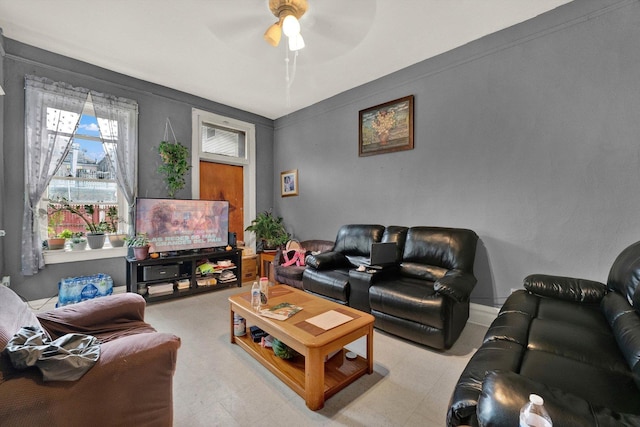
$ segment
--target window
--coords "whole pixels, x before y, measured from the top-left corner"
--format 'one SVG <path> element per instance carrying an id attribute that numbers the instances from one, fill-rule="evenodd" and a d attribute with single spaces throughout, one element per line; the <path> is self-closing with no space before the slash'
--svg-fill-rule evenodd
<path id="1" fill-rule="evenodd" d="M 128 205 L 117 185 L 116 176 L 117 165 L 114 161 L 117 142 L 117 125 L 106 119 L 97 119 L 94 114 L 92 102 L 87 101 L 82 114 L 75 129 L 57 129 L 58 135 L 69 139 L 71 143 L 67 154 L 55 173 L 40 204 L 41 212 L 47 211 L 47 220 L 41 222 L 41 235 L 58 234 L 64 230 L 74 232 L 85 232 L 85 223 L 76 215 L 66 212 L 61 215 L 54 215 L 56 221 L 52 221 L 51 209 L 48 208 L 49 203 L 63 198 L 75 205 L 90 205 L 94 207 L 93 222 L 108 224 L 107 212 L 115 207 L 118 217 L 123 218 L 122 212 L 127 212 Z M 55 117 L 61 113 L 55 109 L 47 108 L 47 132 L 54 132 L 53 124 L 57 122 Z M 103 231 L 118 232 L 125 232 L 122 222 L 115 229 L 109 228 Z M 112 136 L 111 129 L 116 131 Z M 69 115 L 74 113 L 64 112 Z"/>
<path id="2" fill-rule="evenodd" d="M 201 126 L 202 134 L 202 152 L 206 153 L 245 159 L 246 158 L 245 135 L 243 131 L 221 127 L 211 123 L 203 122 Z"/>
<path id="3" fill-rule="evenodd" d="M 62 196 L 74 204 L 99 206 L 92 222 L 99 222 L 106 217 L 105 210 L 117 205 L 120 217 L 126 218 L 131 233 L 133 222 L 127 207 L 133 205 L 137 192 L 137 130 L 138 108 L 136 102 L 125 98 L 120 98 L 36 76 L 26 75 L 25 80 L 25 204 L 22 232 L 22 273 L 26 276 L 36 274 L 45 264 L 42 248 L 42 240 L 47 238 L 50 217 L 47 212 L 48 202 Z M 108 255 L 104 253 L 79 257 L 83 259 L 101 258 Z M 69 223 L 67 228 L 80 232 L 78 224 Z M 64 261 L 75 261 L 77 257 L 70 257 Z M 51 232 L 59 233 L 57 228 Z"/>

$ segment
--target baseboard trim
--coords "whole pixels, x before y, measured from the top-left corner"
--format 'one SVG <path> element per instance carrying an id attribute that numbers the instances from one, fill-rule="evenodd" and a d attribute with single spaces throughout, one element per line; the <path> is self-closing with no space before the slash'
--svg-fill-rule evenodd
<path id="1" fill-rule="evenodd" d="M 499 311 L 499 308 L 492 307 L 474 303 L 470 303 L 470 313 L 469 317 L 468 322 L 488 327 L 493 321 L 496 318 Z"/>

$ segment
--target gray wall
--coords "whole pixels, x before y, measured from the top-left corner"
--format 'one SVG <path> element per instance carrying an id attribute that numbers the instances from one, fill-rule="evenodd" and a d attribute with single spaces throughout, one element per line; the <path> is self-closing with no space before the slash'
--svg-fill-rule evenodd
<path id="1" fill-rule="evenodd" d="M 640 181 L 639 173 L 640 143 L 640 6 L 637 1 L 579 1 L 347 92 L 276 121 L 274 186 L 278 187 L 279 171 L 299 169 L 300 196 L 281 198 L 276 193 L 275 204 L 289 229 L 300 239 L 322 238 L 333 240 L 340 225 L 348 223 L 369 223 L 463 227 L 475 230 L 480 237 L 475 272 L 479 280 L 471 301 L 487 305 L 500 305 L 513 288 L 520 288 L 525 275 L 536 272 L 575 276 L 605 281 L 613 260 L 623 248 L 639 239 Z M 415 95 L 415 150 L 358 158 L 358 111 L 409 94 Z"/>
<path id="2" fill-rule="evenodd" d="M 26 299 L 35 299 L 57 295 L 57 283 L 60 278 L 100 272 L 110 274 L 117 284 L 125 284 L 125 262 L 123 258 L 49 265 L 37 275 L 28 277 L 21 276 L 21 234 L 24 182 L 24 74 L 32 74 L 118 96 L 129 98 L 139 102 L 139 195 L 149 197 L 166 197 L 164 183 L 156 172 L 159 160 L 157 146 L 164 136 L 166 117 L 170 119 L 178 140 L 189 147 L 191 142 L 191 111 L 193 107 L 256 124 L 257 186 L 257 211 L 268 209 L 272 206 L 273 196 L 271 181 L 273 174 L 273 121 L 269 119 L 136 79 L 45 51 L 8 39 L 4 39 L 5 56 L 3 67 L 4 72 L 5 108 L 0 124 L 4 123 L 4 144 L 0 143 L 0 155 L 4 149 L 2 175 L 5 181 L 0 190 L 1 209 L 4 215 L 0 214 L 0 224 L 9 231 L 4 243 L 5 251 L 0 262 L 0 274 L 11 276 L 12 288 Z M 190 176 L 187 187 L 177 194 L 177 198 L 191 198 Z"/>

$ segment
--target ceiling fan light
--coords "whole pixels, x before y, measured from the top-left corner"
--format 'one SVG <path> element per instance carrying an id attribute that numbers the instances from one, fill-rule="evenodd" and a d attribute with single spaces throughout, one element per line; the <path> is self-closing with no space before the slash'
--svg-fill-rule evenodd
<path id="1" fill-rule="evenodd" d="M 298 20 L 295 16 L 291 15 L 287 15 L 284 19 L 282 25 L 282 29 L 285 35 L 291 38 L 293 36 L 300 33 L 300 25 Z"/>
<path id="2" fill-rule="evenodd" d="M 280 27 L 280 20 L 272 25 L 268 28 L 264 35 L 264 39 L 271 45 L 275 47 L 278 46 L 282 35 L 282 31 Z"/>
<path id="3" fill-rule="evenodd" d="M 295 51 L 303 49 L 305 45 L 302 35 L 298 33 L 288 38 L 289 46 L 289 50 L 291 51 Z"/>

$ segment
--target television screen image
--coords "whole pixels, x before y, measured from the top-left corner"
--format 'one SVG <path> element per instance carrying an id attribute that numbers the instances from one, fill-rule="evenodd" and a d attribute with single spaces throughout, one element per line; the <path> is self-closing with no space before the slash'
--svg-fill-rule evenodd
<path id="1" fill-rule="evenodd" d="M 150 250 L 154 252 L 167 252 L 218 247 L 226 247 L 228 243 L 228 233 L 229 201 L 172 199 L 138 198 L 136 202 L 136 212 L 135 229 L 136 233 L 146 233 L 150 241 Z"/>

